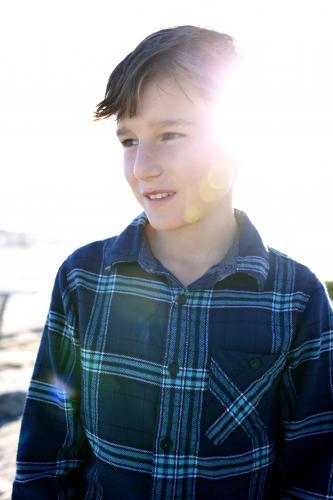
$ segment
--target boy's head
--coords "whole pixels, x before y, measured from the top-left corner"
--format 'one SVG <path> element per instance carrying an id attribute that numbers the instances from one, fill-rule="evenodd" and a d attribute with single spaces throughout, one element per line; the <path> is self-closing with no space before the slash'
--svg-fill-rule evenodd
<path id="1" fill-rule="evenodd" d="M 234 165 L 228 156 L 224 142 L 216 123 L 216 105 L 228 73 L 237 60 L 237 55 L 232 38 L 228 35 L 192 26 L 181 26 L 175 28 L 162 30 L 149 36 L 115 68 L 109 79 L 105 98 L 97 107 L 96 118 L 100 119 L 115 116 L 117 120 L 117 135 L 124 148 L 124 166 L 126 178 L 135 196 L 146 212 L 151 226 L 156 230 L 174 230 L 201 221 L 210 223 L 213 228 L 220 222 L 222 216 L 231 213 L 231 194 L 235 171 Z"/>
<path id="2" fill-rule="evenodd" d="M 187 25 L 158 31 L 148 36 L 129 54 L 119 63 L 110 76 L 107 86 L 104 100 L 98 104 L 95 115 L 97 120 L 114 116 L 119 120 L 125 115 L 131 116 L 135 115 L 138 99 L 142 90 L 147 83 L 164 78 L 171 78 L 180 85 L 189 83 L 197 88 L 202 97 L 212 97 L 221 90 L 224 78 L 232 66 L 237 62 L 238 58 L 233 38 L 226 34 L 194 26 Z"/>

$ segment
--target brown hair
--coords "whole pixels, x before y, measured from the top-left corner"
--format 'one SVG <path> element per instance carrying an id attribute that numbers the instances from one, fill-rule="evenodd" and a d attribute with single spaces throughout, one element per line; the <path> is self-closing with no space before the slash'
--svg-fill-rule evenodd
<path id="1" fill-rule="evenodd" d="M 130 53 L 118 64 L 109 77 L 104 98 L 97 106 L 95 114 L 95 120 L 108 118 L 115 115 L 118 120 L 125 115 L 131 117 L 135 115 L 139 96 L 144 84 L 163 76 L 172 77 L 181 87 L 178 77 L 188 80 L 206 95 L 210 95 L 214 90 L 218 90 L 226 71 L 238 60 L 238 56 L 233 38 L 229 35 L 212 30 L 188 25 L 160 30 L 148 36 Z"/>

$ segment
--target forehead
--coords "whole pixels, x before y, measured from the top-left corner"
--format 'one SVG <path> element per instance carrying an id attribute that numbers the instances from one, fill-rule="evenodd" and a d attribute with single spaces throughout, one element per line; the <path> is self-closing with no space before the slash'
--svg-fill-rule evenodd
<path id="1" fill-rule="evenodd" d="M 125 115 L 118 120 L 118 129 L 138 123 L 161 123 L 164 125 L 185 125 L 189 122 L 204 121 L 208 118 L 211 111 L 211 103 L 200 95 L 199 91 L 192 85 L 184 80 L 177 82 L 169 78 L 162 78 L 160 79 L 147 82 L 142 89 L 139 95 L 137 103 L 136 114 L 131 117 Z"/>

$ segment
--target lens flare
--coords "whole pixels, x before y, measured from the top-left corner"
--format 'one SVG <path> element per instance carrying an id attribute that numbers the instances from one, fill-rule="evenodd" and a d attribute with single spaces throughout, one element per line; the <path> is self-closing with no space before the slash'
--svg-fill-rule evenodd
<path id="1" fill-rule="evenodd" d="M 198 208 L 194 206 L 190 206 L 185 208 L 184 219 L 187 223 L 193 223 L 197 222 L 200 218 L 200 212 Z"/>

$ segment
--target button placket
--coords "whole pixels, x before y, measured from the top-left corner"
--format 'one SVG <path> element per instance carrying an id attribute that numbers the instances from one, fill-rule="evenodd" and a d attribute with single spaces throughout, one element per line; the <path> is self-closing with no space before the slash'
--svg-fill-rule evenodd
<path id="1" fill-rule="evenodd" d="M 177 300 L 178 305 L 184 305 L 186 302 L 186 294 L 182 292 L 178 295 Z"/>
<path id="2" fill-rule="evenodd" d="M 161 439 L 160 444 L 161 447 L 166 453 L 169 452 L 172 447 L 173 443 L 171 439 L 167 437 Z"/>

